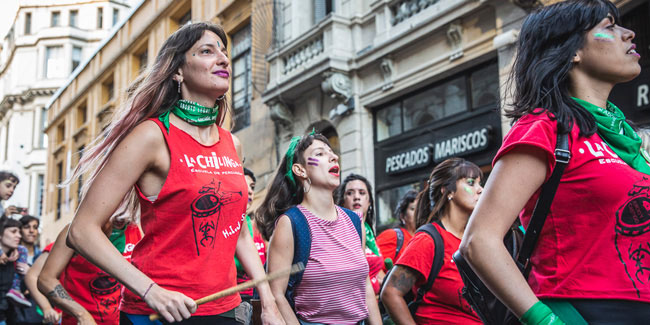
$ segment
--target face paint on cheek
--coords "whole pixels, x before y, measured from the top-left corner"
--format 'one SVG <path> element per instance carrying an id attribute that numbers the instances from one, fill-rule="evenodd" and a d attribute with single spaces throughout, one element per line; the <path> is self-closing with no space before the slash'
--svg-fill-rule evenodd
<path id="1" fill-rule="evenodd" d="M 606 33 L 596 33 L 592 36 L 594 36 L 595 40 L 600 41 L 612 41 L 616 38 L 614 36 Z"/>
<path id="2" fill-rule="evenodd" d="M 308 165 L 317 166 L 319 166 L 318 161 L 319 163 L 319 160 L 314 158 L 308 157 Z"/>
<path id="3" fill-rule="evenodd" d="M 465 185 L 464 187 L 463 185 L 464 190 L 470 194 L 473 195 L 474 193 L 474 191 L 469 187 Z"/>

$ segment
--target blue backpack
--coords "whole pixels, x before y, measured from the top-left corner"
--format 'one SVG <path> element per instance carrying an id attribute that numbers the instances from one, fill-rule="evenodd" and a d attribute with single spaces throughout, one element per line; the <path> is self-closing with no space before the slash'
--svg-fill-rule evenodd
<path id="1" fill-rule="evenodd" d="M 288 216 L 291 222 L 293 235 L 294 251 L 292 265 L 301 262 L 306 267 L 310 255 L 311 245 L 311 234 L 308 222 L 303 213 L 295 205 L 288 210 L 284 214 Z M 296 287 L 300 284 L 304 271 L 290 276 L 285 294 L 287 300 L 293 309 L 295 309 L 294 297 Z M 362 234 L 361 227 L 361 221 L 358 215 L 354 212 L 345 208 L 342 208 L 344 212 L 348 215 L 361 239 Z"/>

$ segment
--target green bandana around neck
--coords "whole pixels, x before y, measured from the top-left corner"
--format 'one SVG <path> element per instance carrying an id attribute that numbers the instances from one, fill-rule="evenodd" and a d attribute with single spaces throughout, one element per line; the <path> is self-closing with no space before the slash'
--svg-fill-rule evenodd
<path id="1" fill-rule="evenodd" d="M 600 107 L 578 98 L 572 97 L 575 101 L 592 114 L 596 121 L 598 129 L 598 133 L 612 150 L 625 162 L 634 169 L 642 173 L 650 175 L 650 157 L 646 151 L 641 147 L 642 143 L 642 139 L 625 120 L 625 116 L 620 109 L 608 101 L 606 109 Z"/>
<path id="2" fill-rule="evenodd" d="M 169 117 L 170 111 L 183 120 L 193 125 L 205 126 L 216 123 L 217 117 L 219 112 L 219 108 L 218 104 L 211 108 L 203 106 L 195 102 L 188 101 L 183 99 L 180 99 L 174 104 L 170 110 L 160 115 L 159 119 L 164 125 L 168 133 L 169 131 Z"/>
<path id="3" fill-rule="evenodd" d="M 120 229 L 113 229 L 109 238 L 109 239 L 115 248 L 121 253 L 123 253 L 125 249 L 126 242 L 125 237 L 125 233 L 126 225 L 124 228 Z"/>

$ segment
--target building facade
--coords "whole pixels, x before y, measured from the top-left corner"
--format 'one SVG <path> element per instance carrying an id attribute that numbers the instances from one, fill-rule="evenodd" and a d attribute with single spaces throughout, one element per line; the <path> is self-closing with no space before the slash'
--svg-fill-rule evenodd
<path id="1" fill-rule="evenodd" d="M 30 214 L 39 217 L 43 214 L 43 190 L 45 185 L 47 137 L 44 132 L 46 121 L 46 112 L 45 107 L 50 97 L 56 91 L 108 33 L 110 29 L 128 10 L 128 1 L 74 1 L 66 0 L 48 1 L 22 0 L 19 5 L 13 24 L 3 41 L 0 54 L 0 169 L 12 171 L 20 178 L 20 184 L 7 204 L 11 204 L 21 207 L 27 207 Z"/>
<path id="2" fill-rule="evenodd" d="M 262 99 L 269 105 L 276 124 L 278 151 L 283 152 L 291 135 L 302 135 L 314 127 L 329 137 L 340 156 L 343 177 L 355 172 L 365 176 L 374 184 L 379 227 L 395 222 L 392 211 L 400 197 L 408 190 L 422 188 L 434 166 L 442 160 L 455 156 L 463 157 L 477 164 L 489 175 L 492 159 L 511 123 L 502 116 L 506 82 L 512 62 L 518 31 L 532 1 L 474 0 L 315 0 L 311 1 L 285 0 L 276 5 L 276 22 L 274 47 L 267 57 L 270 63 L 270 79 Z M 631 119 L 642 125 L 648 125 L 648 71 L 634 81 L 616 88 L 613 94 Z M 648 0 L 616 1 L 622 12 L 622 24 L 637 31 L 637 48 L 642 48 L 642 66 L 648 67 Z"/>
<path id="3" fill-rule="evenodd" d="M 272 21 L 272 1 L 232 1 L 162 0 L 158 1 L 141 1 L 133 6 L 133 10 L 117 26 L 64 85 L 54 94 L 47 105 L 47 123 L 45 129 L 48 139 L 46 189 L 46 203 L 42 221 L 43 227 L 42 242 L 46 243 L 55 239 L 61 228 L 71 220 L 80 200 L 80 191 L 83 178 L 66 187 L 56 187 L 67 178 L 76 166 L 85 147 L 98 136 L 111 119 L 113 112 L 125 102 L 127 89 L 139 74 L 143 73 L 156 56 L 162 44 L 174 31 L 191 21 L 211 21 L 221 24 L 229 36 L 229 46 L 232 68 L 231 112 L 236 119 L 228 119 L 225 127 L 237 130 L 237 134 L 247 135 L 252 129 L 249 125 L 256 125 L 258 135 L 268 131 L 262 130 L 265 109 L 260 107 L 260 91 L 266 82 L 266 62 L 263 57 L 268 50 Z M 248 151 L 246 161 L 250 163 L 258 159 L 259 153 Z"/>

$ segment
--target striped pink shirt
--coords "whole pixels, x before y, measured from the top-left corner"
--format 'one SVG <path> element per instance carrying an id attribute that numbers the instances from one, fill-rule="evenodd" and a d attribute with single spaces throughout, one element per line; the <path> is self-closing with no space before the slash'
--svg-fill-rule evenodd
<path id="1" fill-rule="evenodd" d="M 305 216 L 310 228 L 312 241 L 309 259 L 301 281 L 295 292 L 295 309 L 299 317 L 305 321 L 328 324 L 354 324 L 368 317 L 368 313 L 365 295 L 366 279 L 368 275 L 368 265 L 361 246 L 361 240 L 351 220 L 343 210 L 337 206 L 338 218 L 334 221 L 327 221 L 318 217 L 301 205 L 297 206 Z"/>

